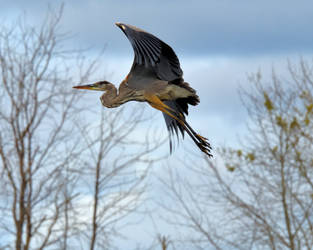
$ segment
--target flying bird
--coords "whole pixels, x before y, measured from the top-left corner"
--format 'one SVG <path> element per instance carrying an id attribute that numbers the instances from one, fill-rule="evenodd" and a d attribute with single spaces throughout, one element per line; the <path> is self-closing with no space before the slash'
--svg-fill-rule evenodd
<path id="1" fill-rule="evenodd" d="M 200 101 L 196 91 L 186 82 L 184 82 L 183 75 L 179 60 L 172 48 L 155 36 L 143 30 L 131 25 L 120 23 L 115 23 L 124 33 L 132 45 L 134 52 L 134 60 L 130 71 L 120 85 L 118 91 L 114 85 L 107 81 L 100 81 L 93 84 L 78 86 L 73 87 L 77 89 L 85 89 L 102 91 L 106 92 L 100 98 L 102 105 L 108 108 L 112 108 L 117 107 L 129 101 L 147 102 L 154 108 L 159 110 L 163 113 L 168 131 L 169 131 L 170 151 L 172 153 L 172 142 L 174 134 L 178 137 L 180 132 L 183 138 L 186 131 L 188 134 L 201 151 L 203 151 L 207 156 L 212 157 L 211 151 L 211 147 L 207 139 L 201 136 L 193 130 L 186 120 L 188 113 L 188 105 L 197 105 Z"/>

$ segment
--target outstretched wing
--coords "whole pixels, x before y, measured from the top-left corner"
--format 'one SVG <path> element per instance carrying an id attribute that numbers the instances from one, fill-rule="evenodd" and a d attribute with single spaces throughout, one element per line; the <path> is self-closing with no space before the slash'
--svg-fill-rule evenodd
<path id="1" fill-rule="evenodd" d="M 120 23 L 115 23 L 125 34 L 129 40 L 133 48 L 134 52 L 134 60 L 132 68 L 130 73 L 137 73 L 139 68 L 140 71 L 145 70 L 149 72 L 154 73 L 156 78 L 167 81 L 171 81 L 182 77 L 183 72 L 180 66 L 179 60 L 171 47 L 153 35 L 134 26 Z"/>
<path id="2" fill-rule="evenodd" d="M 154 78 L 171 82 L 171 84 L 185 83 L 182 78 L 183 72 L 180 66 L 180 62 L 172 48 L 158 38 L 151 34 L 134 26 L 120 23 L 115 23 L 121 29 L 127 37 L 133 47 L 134 53 L 134 59 L 132 67 L 128 77 L 128 85 L 136 88 L 140 88 L 149 83 L 148 78 Z M 188 104 L 196 105 L 199 102 L 198 97 L 190 97 L 176 100 L 164 101 L 165 104 L 178 113 L 182 114 L 183 116 L 188 114 Z M 180 132 L 183 138 L 185 130 L 181 124 L 176 120 L 164 113 L 163 113 L 167 128 L 169 132 L 170 151 L 172 152 L 173 148 L 173 138 L 176 134 L 178 139 Z M 189 85 L 183 87 L 189 88 Z"/>

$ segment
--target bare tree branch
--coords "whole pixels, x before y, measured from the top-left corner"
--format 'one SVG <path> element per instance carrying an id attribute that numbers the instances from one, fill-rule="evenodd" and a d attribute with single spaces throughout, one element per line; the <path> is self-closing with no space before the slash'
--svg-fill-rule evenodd
<path id="1" fill-rule="evenodd" d="M 4 26 L 0 28 L 0 154 L 0 235 L 8 235 L 2 245 L 15 245 L 15 249 L 45 249 L 49 247 L 56 249 L 66 249 L 75 244 L 84 249 L 108 248 L 112 244 L 110 238 L 118 235 L 117 229 L 121 220 L 138 208 L 143 201 L 143 195 L 145 188 L 145 178 L 150 165 L 158 159 L 151 157 L 151 153 L 162 145 L 164 141 L 156 139 L 152 132 L 147 138 L 133 136 L 137 127 L 147 119 L 141 108 L 130 109 L 104 110 L 99 101 L 96 111 L 88 105 L 79 92 L 71 90 L 75 82 L 85 82 L 99 67 L 99 57 L 86 61 L 82 51 L 65 49 L 63 43 L 70 35 L 60 32 L 60 24 L 63 12 L 63 6 L 58 10 L 51 10 L 39 28 L 29 25 L 26 18 L 21 18 L 10 28 Z M 81 243 L 82 238 L 89 239 Z"/>

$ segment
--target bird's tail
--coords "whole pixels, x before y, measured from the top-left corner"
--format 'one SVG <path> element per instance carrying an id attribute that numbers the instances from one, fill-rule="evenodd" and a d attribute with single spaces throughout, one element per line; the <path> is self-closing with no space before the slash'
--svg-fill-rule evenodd
<path id="1" fill-rule="evenodd" d="M 169 140 L 170 144 L 170 150 L 172 153 L 172 140 L 171 136 L 174 134 L 178 135 L 180 130 L 182 136 L 184 137 L 184 130 L 191 138 L 198 147 L 203 152 L 210 157 L 212 157 L 211 150 L 212 149 L 208 140 L 208 139 L 203 137 L 194 131 L 191 126 L 187 122 L 184 113 L 187 115 L 188 113 L 188 103 L 189 99 L 185 100 L 186 99 L 179 99 L 177 100 L 164 101 L 164 103 L 168 108 L 167 113 L 163 112 L 168 131 L 170 136 Z"/>

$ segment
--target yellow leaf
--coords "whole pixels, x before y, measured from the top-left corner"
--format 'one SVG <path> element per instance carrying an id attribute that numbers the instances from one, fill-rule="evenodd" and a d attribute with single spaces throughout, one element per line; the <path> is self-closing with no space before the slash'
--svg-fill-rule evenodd
<path id="1" fill-rule="evenodd" d="M 295 116 L 290 124 L 290 129 L 292 129 L 299 128 L 299 125 L 297 120 Z"/>
<path id="2" fill-rule="evenodd" d="M 307 113 L 311 113 L 313 109 L 313 103 L 311 104 L 306 106 L 307 112 Z"/>
<path id="3" fill-rule="evenodd" d="M 262 93 L 264 94 L 264 100 L 265 98 L 264 105 L 269 112 L 271 112 L 274 108 L 273 104 L 266 92 Z"/>
<path id="4" fill-rule="evenodd" d="M 248 153 L 246 156 L 247 159 L 252 162 L 253 161 L 255 160 L 255 155 L 252 153 Z"/>
<path id="5" fill-rule="evenodd" d="M 235 169 L 235 167 L 230 165 L 226 164 L 226 167 L 228 171 L 233 172 Z"/>
<path id="6" fill-rule="evenodd" d="M 276 116 L 276 121 L 277 125 L 283 128 L 284 129 L 286 129 L 287 125 L 287 122 L 280 116 Z"/>
<path id="7" fill-rule="evenodd" d="M 303 99 L 306 98 L 308 96 L 308 92 L 307 91 L 303 91 L 299 96 L 301 96 L 299 97 Z"/>
<path id="8" fill-rule="evenodd" d="M 300 151 L 296 151 L 296 159 L 294 159 L 298 162 L 302 162 L 301 155 Z"/>
<path id="9" fill-rule="evenodd" d="M 310 123 L 310 120 L 306 114 L 306 116 L 304 122 L 307 127 Z"/>

